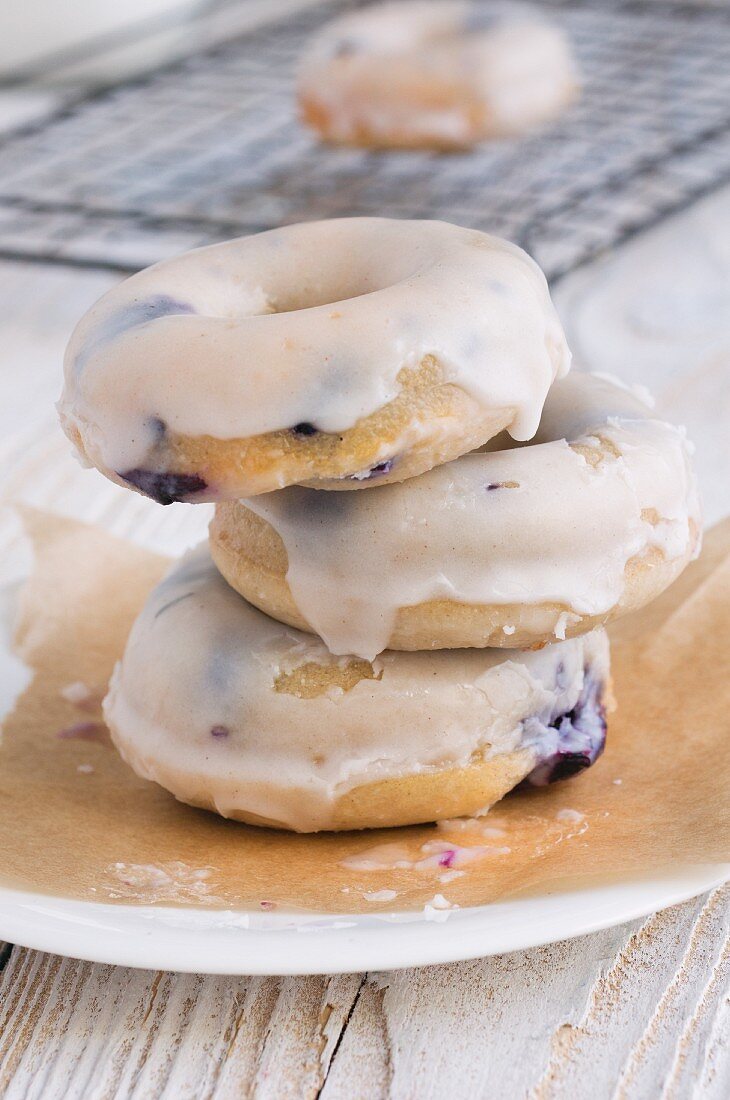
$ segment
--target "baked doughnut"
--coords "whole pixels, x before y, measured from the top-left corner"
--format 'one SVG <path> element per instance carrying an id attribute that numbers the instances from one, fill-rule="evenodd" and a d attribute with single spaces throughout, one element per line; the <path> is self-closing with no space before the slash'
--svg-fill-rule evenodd
<path id="1" fill-rule="evenodd" d="M 200 249 L 142 271 L 108 292 L 77 325 L 66 354 L 64 391 L 59 407 L 63 426 L 83 457 L 110 478 L 162 502 L 236 499 L 303 482 L 323 488 L 355 489 L 373 482 L 401 481 L 466 452 L 505 428 L 518 440 L 534 433 L 549 385 L 569 368 L 569 353 L 541 271 L 521 249 L 497 238 L 442 222 L 357 218 L 300 224 Z"/>
<path id="2" fill-rule="evenodd" d="M 376 662 L 332 657 L 318 639 L 280 624 L 253 608 L 226 584 L 203 547 L 187 555 L 153 591 L 132 630 L 103 707 L 117 749 L 139 775 L 162 785 L 182 801 L 243 821 L 306 832 L 397 825 L 479 813 L 524 779 L 539 785 L 574 774 L 595 761 L 604 746 L 609 667 L 608 639 L 601 630 L 533 652 L 468 650 L 413 654 L 385 652 Z"/>
<path id="3" fill-rule="evenodd" d="M 447 149 L 466 147 L 482 139 L 518 135 L 557 115 L 576 95 L 577 81 L 568 43 L 563 33 L 532 7 L 508 3 L 480 4 L 436 1 L 387 3 L 347 14 L 321 30 L 304 59 L 299 77 L 298 96 L 302 118 L 327 141 L 375 147 L 424 147 Z"/>
<path id="4" fill-rule="evenodd" d="M 371 659 L 383 649 L 416 650 L 474 646 L 528 647 L 581 633 L 649 602 L 678 576 L 698 547 L 700 517 L 695 484 L 684 432 L 654 418 L 650 408 L 620 385 L 596 375 L 572 373 L 550 389 L 537 435 L 528 446 L 469 454 L 408 482 L 358 494 L 327 494 L 296 487 L 253 500 L 219 504 L 210 530 L 213 559 L 231 585 L 262 610 L 284 622 L 319 634 L 332 652 Z M 502 436 L 488 447 L 508 446 L 508 438 Z"/>

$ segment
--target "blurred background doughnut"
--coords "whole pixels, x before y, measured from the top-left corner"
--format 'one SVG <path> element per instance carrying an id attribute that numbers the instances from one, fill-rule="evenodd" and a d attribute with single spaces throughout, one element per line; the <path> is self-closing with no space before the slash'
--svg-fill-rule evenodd
<path id="1" fill-rule="evenodd" d="M 395 1 L 354 11 L 332 22 L 319 33 L 302 62 L 298 91 L 302 119 L 329 142 L 378 147 L 464 148 L 484 139 L 523 134 L 558 114 L 578 95 L 576 71 L 565 35 L 536 8 L 518 3 L 498 2 L 479 5 L 459 0 L 424 0 L 420 2 Z"/>

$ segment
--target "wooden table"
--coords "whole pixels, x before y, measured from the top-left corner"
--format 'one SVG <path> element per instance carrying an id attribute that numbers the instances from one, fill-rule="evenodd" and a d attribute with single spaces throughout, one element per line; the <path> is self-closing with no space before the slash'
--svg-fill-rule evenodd
<path id="1" fill-rule="evenodd" d="M 0 1090 L 7 1100 L 97 1098 L 310 1097 L 339 1098 L 581 1098 L 728 1097 L 730 1091 L 730 890 L 725 888 L 650 918 L 569 942 L 474 962 L 381 974 L 296 978 L 226 978 L 146 972 L 84 963 L 7 945 L 0 958 Z M 580 365 L 615 372 L 652 386 L 660 414 L 686 424 L 697 446 L 697 460 L 709 521 L 724 514 L 730 477 L 730 302 L 730 191 L 713 196 L 564 280 L 555 293 Z M 73 321 L 116 277 L 108 273 L 0 262 L 0 366 L 10 391 L 0 407 L 0 444 L 6 494 L 88 519 L 169 552 L 203 534 L 206 509 L 176 506 L 163 510 L 77 467 L 56 424 L 52 404 L 59 390 L 61 352 Z M 6 567 L 20 569 L 22 551 L 14 518 L 3 513 L 0 536 Z"/>

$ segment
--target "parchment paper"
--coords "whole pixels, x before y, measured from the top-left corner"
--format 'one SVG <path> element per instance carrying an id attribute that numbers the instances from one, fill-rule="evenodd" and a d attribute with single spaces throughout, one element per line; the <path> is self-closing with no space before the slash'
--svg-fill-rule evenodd
<path id="1" fill-rule="evenodd" d="M 730 860 L 730 520 L 710 531 L 701 557 L 666 594 L 645 611 L 619 622 L 612 630 L 616 709 L 610 720 L 607 751 L 597 764 L 579 777 L 542 790 L 512 794 L 476 823 L 306 836 L 249 827 L 179 804 L 161 788 L 137 778 L 115 753 L 101 720 L 100 699 L 132 622 L 147 593 L 167 567 L 167 560 L 75 521 L 26 510 L 25 521 L 36 550 L 35 572 L 21 594 L 16 649 L 35 676 L 6 721 L 0 751 L 0 879 L 7 884 L 43 893 L 125 903 L 312 909 L 336 912 L 412 908 L 473 905 L 524 892 L 536 894 L 656 873 L 674 866 Z M 357 870 L 347 863 L 385 843 L 412 867 Z M 439 855 L 452 843 L 456 857 Z"/>

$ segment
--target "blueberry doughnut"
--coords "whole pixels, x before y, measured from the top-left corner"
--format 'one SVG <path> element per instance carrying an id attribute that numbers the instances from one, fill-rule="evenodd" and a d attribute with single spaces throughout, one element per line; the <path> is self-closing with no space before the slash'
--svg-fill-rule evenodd
<path id="1" fill-rule="evenodd" d="M 327 141 L 380 148 L 390 147 L 465 148 L 480 140 L 521 134 L 557 115 L 577 94 L 577 81 L 568 43 L 563 33 L 533 8 L 512 3 L 477 4 L 434 0 L 427 2 L 398 2 L 382 4 L 347 14 L 321 30 L 304 59 L 299 77 L 298 96 L 302 119 Z"/>
<path id="2" fill-rule="evenodd" d="M 386 652 L 376 662 L 332 657 L 316 638 L 280 624 L 253 608 L 226 584 L 203 547 L 188 554 L 152 592 L 132 630 L 103 707 L 117 749 L 138 775 L 162 785 L 180 800 L 243 821 L 304 832 L 401 825 L 481 812 L 522 781 L 539 785 L 574 775 L 593 763 L 603 749 L 606 731 L 605 709 L 610 694 L 608 641 L 601 630 L 533 652 L 462 650 L 415 654 Z"/>
<path id="3" fill-rule="evenodd" d="M 594 375 L 573 373 L 550 388 L 538 432 L 529 445 L 509 448 L 508 436 L 491 441 L 487 450 L 469 454 L 407 482 L 362 494 L 326 494 L 296 487 L 253 500 L 219 504 L 211 527 L 211 549 L 215 562 L 231 585 L 258 607 L 282 621 L 318 634 L 334 654 L 349 654 L 371 660 L 383 649 L 412 650 L 483 646 L 524 648 L 580 634 L 621 614 L 644 606 L 674 581 L 698 548 L 701 512 L 684 432 L 656 419 L 643 401 L 615 382 Z"/>
<path id="4" fill-rule="evenodd" d="M 65 387 L 59 406 L 62 425 L 84 459 L 114 481 L 131 487 L 163 504 L 237 499 L 300 483 L 328 489 L 352 489 L 402 481 L 471 450 L 505 428 L 515 439 L 526 440 L 535 431 L 547 390 L 569 368 L 569 353 L 541 271 L 521 249 L 497 238 L 442 222 L 355 218 L 294 225 L 194 251 L 141 272 L 112 289 L 82 319 L 71 338 L 65 361 Z"/>

